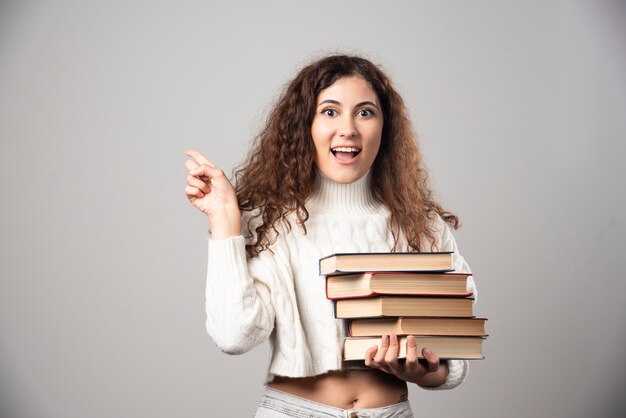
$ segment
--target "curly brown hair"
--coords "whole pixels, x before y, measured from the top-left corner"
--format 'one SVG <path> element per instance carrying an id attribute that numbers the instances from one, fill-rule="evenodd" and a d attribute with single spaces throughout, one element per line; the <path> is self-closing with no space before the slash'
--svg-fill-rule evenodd
<path id="1" fill-rule="evenodd" d="M 317 175 L 314 162 L 314 148 L 311 130 L 318 94 L 342 77 L 358 75 L 368 81 L 380 100 L 384 122 L 380 148 L 372 167 L 370 187 L 375 200 L 385 205 L 390 211 L 390 229 L 394 238 L 393 251 L 397 250 L 400 234 L 406 238 L 409 250 L 425 251 L 423 237 L 429 241 L 431 251 L 436 243 L 432 221 L 438 215 L 456 230 L 460 220 L 453 214 L 444 210 L 435 200 L 427 181 L 428 175 L 402 98 L 393 87 L 391 81 L 375 64 L 360 56 L 330 55 L 305 66 L 287 86 L 269 115 L 265 126 L 255 139 L 247 159 L 235 172 L 237 198 L 242 211 L 254 211 L 255 215 L 248 221 L 247 229 L 256 232 L 256 241 L 246 246 L 247 255 L 252 258 L 269 247 L 277 237 L 276 222 L 283 222 L 287 230 L 292 228 L 287 216 L 295 212 L 298 226 L 306 233 L 305 223 L 309 217 L 305 204 L 313 189 Z"/>

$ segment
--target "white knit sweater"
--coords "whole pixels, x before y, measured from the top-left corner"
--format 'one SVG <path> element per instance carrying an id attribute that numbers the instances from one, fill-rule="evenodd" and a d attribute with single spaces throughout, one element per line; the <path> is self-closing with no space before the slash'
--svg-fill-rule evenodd
<path id="1" fill-rule="evenodd" d="M 289 232 L 281 225 L 277 226 L 280 235 L 269 251 L 264 251 L 250 260 L 246 260 L 245 239 L 241 236 L 209 241 L 207 282 L 206 291 L 207 331 L 222 351 L 229 354 L 240 354 L 269 339 L 272 353 L 267 380 L 271 381 L 275 375 L 294 377 L 313 376 L 348 367 L 342 360 L 342 343 L 346 333 L 345 321 L 334 317 L 333 302 L 326 298 L 324 277 L 319 276 L 318 261 L 324 256 L 342 252 L 387 252 L 393 247 L 393 237 L 388 227 L 389 213 L 387 209 L 374 201 L 369 190 L 369 174 L 353 184 L 338 184 L 319 174 L 315 192 L 305 204 L 310 216 L 306 223 L 306 234 L 297 226 L 294 217 L 289 217 L 292 227 Z M 469 268 L 458 251 L 457 246 L 448 226 L 439 219 L 436 225 L 439 235 L 439 251 L 454 251 L 454 267 L 456 271 L 469 272 Z M 464 380 L 468 369 L 468 361 L 450 360 L 448 380 L 437 389 L 448 389 L 456 386 Z M 476 293 L 472 278 L 468 282 L 468 291 Z"/>

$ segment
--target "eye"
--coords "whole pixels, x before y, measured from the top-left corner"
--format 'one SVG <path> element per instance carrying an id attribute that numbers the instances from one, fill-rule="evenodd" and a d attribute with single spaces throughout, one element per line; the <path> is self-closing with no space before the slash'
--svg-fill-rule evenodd
<path id="1" fill-rule="evenodd" d="M 333 117 L 337 115 L 337 111 L 334 109 L 330 108 L 326 108 L 321 111 L 322 115 L 323 114 L 330 117 Z"/>
<path id="2" fill-rule="evenodd" d="M 361 109 L 357 112 L 358 116 L 366 118 L 371 117 L 375 115 L 375 112 L 372 110 L 368 108 L 363 108 L 365 109 Z"/>

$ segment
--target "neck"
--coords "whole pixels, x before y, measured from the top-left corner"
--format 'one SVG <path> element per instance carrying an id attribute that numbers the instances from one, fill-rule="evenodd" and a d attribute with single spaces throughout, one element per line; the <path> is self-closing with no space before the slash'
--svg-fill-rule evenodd
<path id="1" fill-rule="evenodd" d="M 371 177 L 369 172 L 365 174 L 362 178 L 352 183 L 344 184 L 334 182 L 317 170 L 317 178 L 314 191 L 307 203 L 307 208 L 313 210 L 316 208 L 320 208 L 325 212 L 352 214 L 366 213 L 370 213 L 381 206 L 375 202 L 372 195 L 370 183 Z"/>

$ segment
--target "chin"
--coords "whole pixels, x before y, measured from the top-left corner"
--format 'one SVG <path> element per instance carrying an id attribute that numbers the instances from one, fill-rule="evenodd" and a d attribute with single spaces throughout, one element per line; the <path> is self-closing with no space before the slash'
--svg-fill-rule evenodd
<path id="1" fill-rule="evenodd" d="M 343 174 L 335 173 L 329 175 L 325 174 L 328 178 L 337 183 L 342 184 L 348 184 L 353 183 L 361 179 L 366 173 L 349 173 Z"/>

